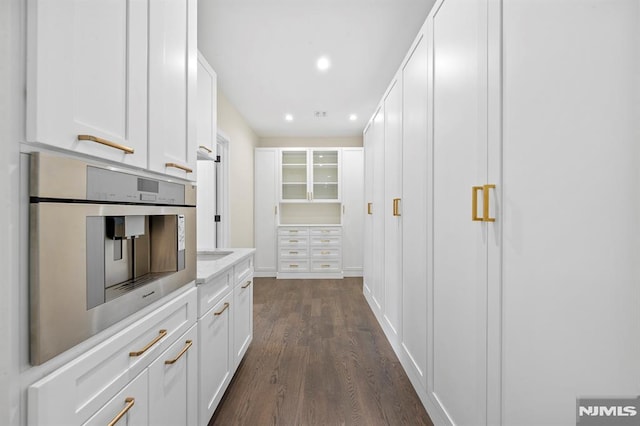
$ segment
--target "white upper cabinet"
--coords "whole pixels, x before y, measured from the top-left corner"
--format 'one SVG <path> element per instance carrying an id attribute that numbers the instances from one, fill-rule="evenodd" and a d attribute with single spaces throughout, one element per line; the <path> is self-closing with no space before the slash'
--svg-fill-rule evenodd
<path id="1" fill-rule="evenodd" d="M 106 0 L 53 2 L 45 0 L 30 0 L 28 4 L 27 117 L 27 141 L 41 143 L 140 167 L 147 167 L 147 26 L 148 2 L 143 0 L 120 1 Z"/>
<path id="2" fill-rule="evenodd" d="M 216 156 L 217 110 L 217 75 L 200 52 L 198 52 L 197 86 L 198 110 L 197 138 L 198 152 L 198 159 L 208 159 Z"/>
<path id="3" fill-rule="evenodd" d="M 149 168 L 155 171 L 195 181 L 197 141 L 197 115 L 195 110 L 197 106 L 197 69 L 196 24 L 197 0 L 155 0 L 149 3 Z"/>
<path id="4" fill-rule="evenodd" d="M 340 165 L 341 153 L 340 149 L 331 148 L 319 149 L 307 149 L 293 148 L 281 150 L 281 172 L 280 176 L 281 188 L 281 202 L 340 202 Z"/>

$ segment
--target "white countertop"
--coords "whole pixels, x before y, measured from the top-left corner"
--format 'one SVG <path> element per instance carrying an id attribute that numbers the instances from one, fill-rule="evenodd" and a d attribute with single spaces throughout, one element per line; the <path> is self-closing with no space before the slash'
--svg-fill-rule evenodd
<path id="1" fill-rule="evenodd" d="M 202 284 L 210 280 L 220 273 L 237 263 L 253 254 L 255 252 L 255 248 L 226 248 L 224 249 L 218 249 L 211 251 L 198 252 L 197 263 L 197 285 Z M 219 253 L 232 253 L 216 260 L 208 259 L 209 255 Z"/>

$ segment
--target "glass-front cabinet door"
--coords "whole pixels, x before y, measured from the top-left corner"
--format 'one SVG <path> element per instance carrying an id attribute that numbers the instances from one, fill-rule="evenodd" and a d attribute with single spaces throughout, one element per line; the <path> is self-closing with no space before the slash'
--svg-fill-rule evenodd
<path id="1" fill-rule="evenodd" d="M 306 149 L 302 150 L 281 150 L 281 195 L 282 201 L 308 201 L 310 198 L 310 190 L 308 187 L 308 154 Z"/>
<path id="2" fill-rule="evenodd" d="M 318 201 L 322 200 L 337 201 L 340 199 L 339 183 L 339 162 L 340 152 L 337 150 L 312 150 L 310 154 L 312 162 L 311 176 L 312 188 L 312 201 Z"/>

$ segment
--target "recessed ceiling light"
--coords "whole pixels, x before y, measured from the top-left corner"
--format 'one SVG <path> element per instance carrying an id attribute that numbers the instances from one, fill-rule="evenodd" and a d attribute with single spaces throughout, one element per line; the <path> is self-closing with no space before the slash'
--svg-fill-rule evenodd
<path id="1" fill-rule="evenodd" d="M 293 118 L 292 114 L 285 114 L 285 117 L 284 117 L 286 121 L 292 121 L 293 119 Z"/>
<path id="2" fill-rule="evenodd" d="M 349 120 L 352 121 L 353 121 L 357 120 L 357 116 L 356 114 L 352 114 L 349 116 Z"/>
<path id="3" fill-rule="evenodd" d="M 325 56 L 321 56 L 317 61 L 317 68 L 321 71 L 325 71 L 329 69 L 331 65 L 329 58 Z"/>

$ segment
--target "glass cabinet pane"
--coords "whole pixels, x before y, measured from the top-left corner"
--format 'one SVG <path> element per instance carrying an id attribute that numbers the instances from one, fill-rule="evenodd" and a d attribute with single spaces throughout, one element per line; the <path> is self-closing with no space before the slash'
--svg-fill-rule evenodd
<path id="1" fill-rule="evenodd" d="M 312 155 L 313 166 L 312 170 L 313 176 L 313 185 L 312 187 L 314 200 L 336 200 L 339 198 L 338 183 L 339 178 L 338 173 L 339 162 L 338 151 L 334 150 L 314 150 Z"/>
<path id="2" fill-rule="evenodd" d="M 282 180 L 281 184 L 282 188 L 282 200 L 308 200 L 308 195 L 307 182 L 308 178 L 307 163 L 307 151 L 303 150 L 289 151 L 282 150 L 282 168 L 281 172 Z"/>

